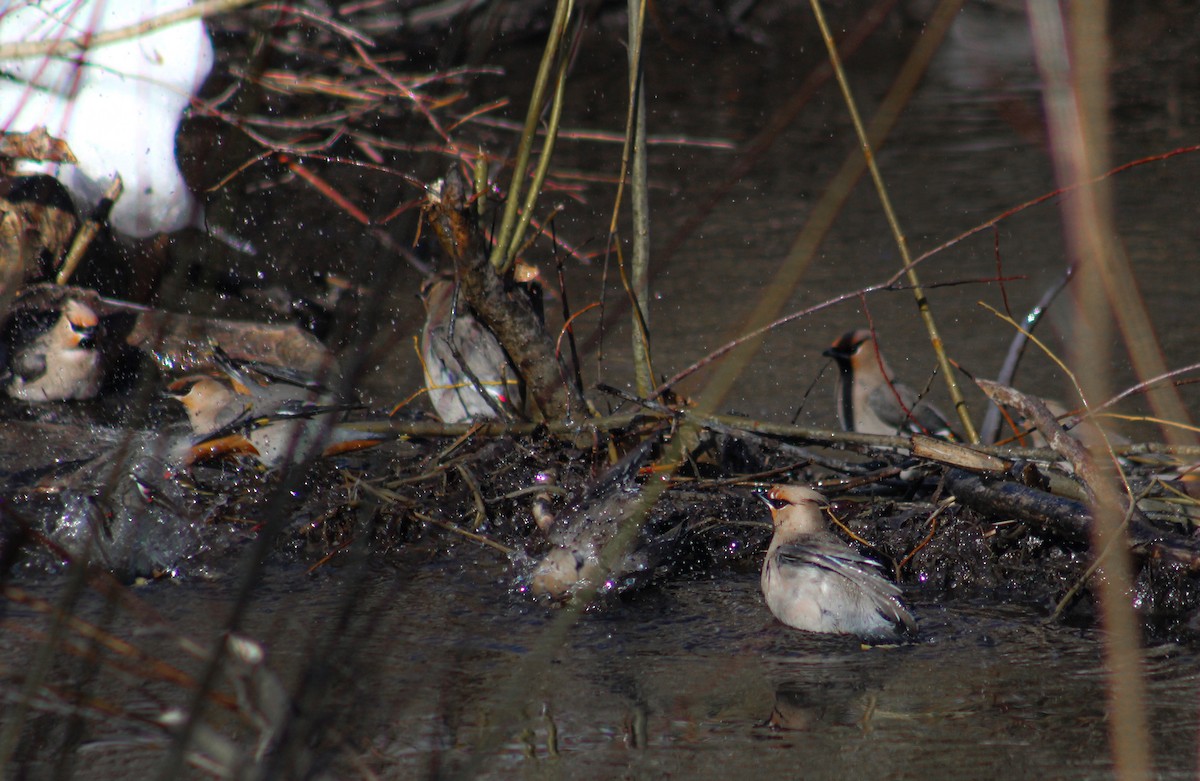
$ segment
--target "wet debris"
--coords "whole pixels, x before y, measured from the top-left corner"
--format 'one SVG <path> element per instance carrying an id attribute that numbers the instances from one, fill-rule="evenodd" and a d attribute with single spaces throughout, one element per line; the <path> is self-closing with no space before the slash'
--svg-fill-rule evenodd
<path id="1" fill-rule="evenodd" d="M 35 311 L 49 311 L 51 329 L 76 302 L 96 314 L 96 339 L 139 357 L 122 377 L 126 388 L 168 388 L 181 407 L 150 405 L 146 427 L 100 427 L 71 405 L 42 404 L 43 414 L 7 423 L 14 442 L 41 438 L 6 470 L 6 562 L 37 571 L 85 560 L 127 579 L 164 576 L 220 576 L 222 554 L 259 535 L 272 535 L 270 550 L 317 568 L 334 565 L 355 545 L 384 556 L 423 549 L 433 556 L 503 556 L 510 562 L 512 588 L 558 601 L 599 596 L 610 599 L 678 577 L 711 577 L 757 569 L 771 533 L 769 514 L 755 493 L 772 484 L 817 485 L 858 538 L 845 538 L 854 555 L 882 563 L 889 578 L 924 595 L 1025 602 L 1075 620 L 1089 620 L 1089 493 L 1095 470 L 1052 419 L 1012 393 L 1004 401 L 1038 426 L 1046 443 L 1061 451 L 982 450 L 928 437 L 819 431 L 716 416 L 690 418 L 687 406 L 646 401 L 635 413 L 593 418 L 564 364 L 537 348 L 516 355 L 498 346 L 542 326 L 519 287 L 494 272 L 476 242 L 455 244 L 457 277 L 435 277 L 427 299 L 438 300 L 425 333 L 428 390 L 442 427 L 410 409 L 387 417 L 338 395 L 339 364 L 330 350 L 300 328 L 176 315 L 101 297 L 88 289 L 49 285 L 27 286 L 9 312 L 5 333 L 18 334 Z M 1140 568 L 1137 599 L 1150 627 L 1186 628 L 1200 607 L 1191 579 L 1200 559 L 1192 534 L 1197 503 L 1188 465 L 1179 459 L 1146 456 L 1121 461 L 1136 496 L 1127 528 Z M 477 228 L 466 207 L 451 209 L 444 186 L 434 214 L 449 236 L 470 236 Z M 522 387 L 509 382 L 532 365 L 540 365 L 542 387 L 526 383 L 530 405 L 519 405 Z M 220 390 L 221 404 L 199 412 L 200 390 Z M 472 363 L 467 355 L 483 340 L 496 360 Z M 342 440 L 379 446 L 353 455 Z M 502 323 L 511 309 L 525 326 L 513 330 Z M 12 335 L 5 355 L 10 368 L 19 340 Z M 94 326 L 70 321 L 71 334 Z M 437 404 L 439 390 L 458 407 Z"/>

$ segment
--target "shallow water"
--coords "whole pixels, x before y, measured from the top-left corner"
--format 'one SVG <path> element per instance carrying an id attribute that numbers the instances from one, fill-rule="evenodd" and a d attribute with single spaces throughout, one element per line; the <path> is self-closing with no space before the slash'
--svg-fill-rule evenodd
<path id="1" fill-rule="evenodd" d="M 794 633 L 770 619 L 753 571 L 675 582 L 582 616 L 554 643 L 563 615 L 513 590 L 513 566 L 492 552 L 460 544 L 449 552 L 409 557 L 359 577 L 348 571 L 306 577 L 294 566 L 271 570 L 259 585 L 240 631 L 266 645 L 270 665 L 294 692 L 301 672 L 330 685 L 317 707 L 324 741 L 316 752 L 346 778 L 366 767 L 387 779 L 461 774 L 491 777 L 727 777 L 738 770 L 790 777 L 1108 778 L 1105 677 L 1097 632 L 1041 623 L 1042 613 L 1032 607 L 941 604 L 936 594 L 912 594 L 923 637 L 913 646 L 863 649 L 855 642 Z M 920 252 L 1055 186 L 1041 134 L 1035 72 L 1014 43 L 974 59 L 973 38 L 944 54 L 879 157 L 914 252 Z M 827 87 L 694 236 L 656 269 L 653 323 L 657 372 L 668 376 L 734 336 L 837 164 L 853 148 L 840 99 Z M 733 40 L 717 48 L 694 42 L 650 64 L 651 131 L 746 140 L 798 85 L 813 54 Z M 1119 225 L 1171 367 L 1192 361 L 1198 275 L 1189 271 L 1200 241 L 1193 217 L 1197 160 L 1193 154 L 1135 169 L 1116 178 Z M 1144 31 L 1131 23 L 1118 41 L 1113 162 L 1159 153 L 1193 140 L 1199 111 L 1188 27 Z M 853 300 L 772 334 L 727 405 L 767 420 L 789 420 L 821 365 L 820 350 L 865 319 Z M 889 277 L 900 264 L 872 192 L 862 183 L 790 303 L 796 309 Z M 1155 647 L 1146 664 L 1156 766 L 1164 777 L 1195 777 L 1199 657 L 1193 647 Z M 211 644 L 227 624 L 235 580 L 163 583 L 135 590 L 140 600 L 166 617 L 169 632 L 146 634 L 144 611 L 120 611 L 112 629 L 174 662 L 183 655 L 169 638 L 180 635 Z M 1014 312 L 1020 314 L 1061 271 L 1064 261 L 1057 206 L 1052 202 L 1015 216 L 999 229 L 1000 255 Z M 655 243 L 660 249 L 729 169 L 733 153 L 663 146 L 651 150 Z M 995 372 L 1011 334 L 976 301 L 1002 306 L 1000 288 L 991 284 L 939 288 L 931 293 L 951 354 L 981 377 Z M 160 768 L 162 745 L 130 745 L 147 727 L 132 720 L 93 718 L 83 729 L 74 777 L 119 778 Z M 599 45 L 599 54 L 585 48 L 568 125 L 619 127 L 622 55 Z M 869 308 L 899 374 L 917 386 L 932 368 L 908 292 L 871 295 Z M 405 287 L 392 348 L 363 388 L 378 401 L 418 386 L 419 367 L 406 346 L 419 316 Z M 64 661 L 63 679 L 137 713 L 186 701 L 178 688 L 102 673 L 94 684 Z M 994 235 L 988 231 L 929 261 L 921 270 L 926 282 L 976 280 L 996 275 Z M 896 70 L 903 47 L 895 34 L 850 65 L 859 98 L 873 103 Z M 44 744 L 28 736 L 17 757 L 32 777 L 51 777 L 63 738 L 61 719 L 43 714 L 27 726 L 47 733 Z M 354 255 L 336 237 L 303 234 L 279 217 L 282 249 L 318 259 Z M 562 143 L 561 165 L 586 170 L 616 167 L 617 148 Z M 6 689 L 29 662 L 35 642 L 8 631 L 0 639 Z M 619 329 L 609 336 L 606 362 L 588 371 L 613 384 L 626 376 L 626 339 Z M 804 407 L 809 421 L 832 427 L 832 375 L 827 372 Z M 561 223 L 596 244 L 607 195 Z M 1066 391 L 1050 361 L 1034 356 L 1020 375 L 1028 387 Z M 578 272 L 577 308 L 594 296 L 594 267 Z M 1061 346 L 1066 310 L 1058 310 L 1044 329 Z M 25 608 L 10 608 L 5 618 L 27 628 L 39 620 Z M 39 580 L 28 588 L 57 599 L 64 586 Z M 88 595 L 77 612 L 95 620 L 102 608 Z M 532 48 L 503 53 L 515 64 L 536 57 Z M 1128 383 L 1127 361 L 1116 360 L 1113 377 Z"/>
<path id="2" fill-rule="evenodd" d="M 773 621 L 761 603 L 755 572 L 674 584 L 578 619 L 545 665 L 534 663 L 561 613 L 544 609 L 509 589 L 501 561 L 464 569 L 459 562 L 400 563 L 394 572 L 372 572 L 362 584 L 345 575 L 326 576 L 299 589 L 293 573 L 270 572 L 263 582 L 242 633 L 267 641 L 270 665 L 293 691 L 301 672 L 333 675 L 322 701 L 323 729 L 338 734 L 335 748 L 326 735 L 320 758 L 333 761 L 335 778 L 353 775 L 347 757 L 385 778 L 437 777 L 616 777 L 670 774 L 712 779 L 750 770 L 807 777 L 988 778 L 1012 774 L 1024 777 L 1107 778 L 1104 668 L 1096 633 L 1043 624 L 1033 609 L 913 601 L 922 640 L 907 646 L 866 648 L 853 641 L 794 632 Z M 1158 646 L 1145 664 L 1157 767 L 1163 777 L 1195 777 L 1195 701 L 1200 682 L 1200 660 L 1190 647 Z M 119 617 L 117 633 L 148 649 L 170 649 L 172 631 L 148 633 L 145 606 L 160 612 L 167 624 L 201 641 L 218 637 L 228 605 L 227 588 L 163 583 L 136 592 L 145 605 L 140 618 Z M 162 745 L 136 746 L 132 738 L 155 733 L 130 718 L 89 723 L 83 753 L 89 778 L 116 777 L 157 768 Z M 80 687 L 136 714 L 183 701 L 183 692 L 160 683 L 123 688 L 109 671 Z M 348 592 L 359 609 L 348 627 L 338 624 Z M 26 766 L 38 778 L 54 760 L 44 756 Z M 90 618 L 94 605 L 86 598 L 77 613 Z M 17 645 L 10 636 L 4 643 L 10 664 Z M 177 650 L 164 656 L 188 669 Z"/>

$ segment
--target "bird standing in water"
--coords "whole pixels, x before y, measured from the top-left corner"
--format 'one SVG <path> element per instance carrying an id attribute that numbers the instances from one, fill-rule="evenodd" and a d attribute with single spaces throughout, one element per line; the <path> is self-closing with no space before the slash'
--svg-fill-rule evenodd
<path id="1" fill-rule="evenodd" d="M 203 439 L 192 447 L 192 460 L 202 460 L 209 457 L 242 454 L 252 456 L 270 470 L 287 463 L 299 463 L 314 457 L 325 457 L 378 445 L 392 437 L 387 435 L 358 431 L 351 424 L 331 422 L 329 415 L 342 413 L 354 405 L 336 404 L 328 392 L 310 382 L 290 381 L 235 363 L 218 348 L 214 352 L 214 360 L 224 376 L 191 375 L 169 385 L 168 393 L 183 405 L 194 433 Z"/>
<path id="2" fill-rule="evenodd" d="M 778 485 L 771 488 L 766 497 L 773 518 L 774 530 L 761 573 L 760 585 L 768 608 L 782 623 L 797 629 L 821 633 L 854 635 L 868 641 L 887 641 L 916 633 L 916 622 L 900 600 L 900 588 L 875 572 L 876 562 L 857 553 L 828 530 L 822 512 L 828 501 L 819 493 L 804 486 Z"/>
<path id="3" fill-rule="evenodd" d="M 446 423 L 485 418 L 520 418 L 521 390 L 517 373 L 495 335 L 474 317 L 464 301 L 455 302 L 456 282 L 451 278 L 438 276 L 431 279 L 422 287 L 422 298 L 427 315 L 420 339 L 421 354 L 430 400 L 439 418 Z"/>
<path id="4" fill-rule="evenodd" d="M 63 298 L 55 307 L 44 309 L 22 309 L 15 312 L 6 325 L 3 346 L 7 359 L 0 380 L 6 393 L 13 398 L 31 402 L 42 402 L 91 399 L 97 395 L 104 380 L 104 356 L 97 343 L 101 326 L 99 317 L 89 305 L 72 298 Z"/>
<path id="5" fill-rule="evenodd" d="M 864 329 L 846 333 L 823 353 L 837 361 L 839 373 L 836 391 L 836 403 L 843 430 L 861 433 L 886 435 L 907 434 L 923 434 L 954 440 L 958 439 L 944 415 L 934 406 L 922 400 L 912 388 L 895 380 L 892 371 L 884 360 L 870 331 Z"/>

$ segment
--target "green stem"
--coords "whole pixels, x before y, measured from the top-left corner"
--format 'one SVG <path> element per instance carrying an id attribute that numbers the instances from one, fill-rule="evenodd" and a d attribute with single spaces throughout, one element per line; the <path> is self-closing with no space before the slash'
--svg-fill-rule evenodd
<path id="1" fill-rule="evenodd" d="M 529 162 L 539 119 L 542 113 L 552 69 L 555 63 L 573 7 L 573 0 L 558 0 L 555 15 L 548 37 L 546 46 L 535 81 L 514 167 L 513 176 L 497 238 L 490 257 L 491 264 L 498 269 L 508 267 L 510 247 L 514 246 L 512 239 L 517 223 L 517 213 L 525 175 Z"/>
<path id="2" fill-rule="evenodd" d="M 632 250 L 631 254 L 632 340 L 636 388 L 639 395 L 644 398 L 649 396 L 654 387 L 649 338 L 649 240 L 650 232 L 647 171 L 644 72 L 641 61 L 646 0 L 629 0 L 629 39 L 630 97 L 633 142 L 631 176 Z"/>

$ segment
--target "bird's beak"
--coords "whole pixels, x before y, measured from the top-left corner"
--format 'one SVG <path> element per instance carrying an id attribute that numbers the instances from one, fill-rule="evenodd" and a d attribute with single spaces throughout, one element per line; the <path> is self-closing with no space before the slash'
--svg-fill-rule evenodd
<path id="1" fill-rule="evenodd" d="M 97 327 L 93 326 L 74 326 L 72 329 L 77 338 L 77 345 L 81 347 L 88 348 L 93 347 L 97 332 Z"/>
<path id="2" fill-rule="evenodd" d="M 64 305 L 61 313 L 69 325 L 71 332 L 75 335 L 77 346 L 90 347 L 96 336 L 100 323 L 99 319 L 91 309 L 83 304 L 68 300 Z"/>
<path id="3" fill-rule="evenodd" d="M 768 506 L 772 513 L 772 515 L 783 506 L 783 503 L 778 503 L 770 498 L 769 494 L 765 493 L 757 493 L 756 496 Z"/>

